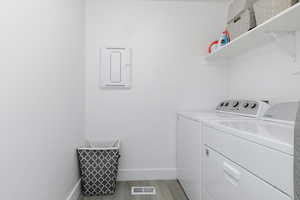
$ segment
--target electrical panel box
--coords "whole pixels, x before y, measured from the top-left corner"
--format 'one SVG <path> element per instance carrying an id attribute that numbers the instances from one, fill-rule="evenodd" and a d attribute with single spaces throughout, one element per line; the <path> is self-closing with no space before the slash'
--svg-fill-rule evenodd
<path id="1" fill-rule="evenodd" d="M 131 84 L 131 69 L 132 65 L 131 60 L 131 49 L 127 48 L 101 48 L 100 51 L 100 78 L 101 76 L 100 86 L 103 88 L 130 88 Z"/>

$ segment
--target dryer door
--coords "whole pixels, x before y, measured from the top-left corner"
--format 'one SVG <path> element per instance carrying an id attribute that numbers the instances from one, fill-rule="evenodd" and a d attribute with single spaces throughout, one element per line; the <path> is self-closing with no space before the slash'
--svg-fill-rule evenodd
<path id="1" fill-rule="evenodd" d="M 204 146 L 204 152 L 205 156 L 203 161 L 204 191 L 214 200 L 290 200 L 290 197 L 284 194 L 259 178 L 250 173 L 246 170 L 214 150 L 207 146 Z"/>
<path id="2" fill-rule="evenodd" d="M 300 106 L 298 109 L 297 118 L 295 122 L 295 126 L 294 141 L 294 199 L 296 200 L 300 200 Z"/>

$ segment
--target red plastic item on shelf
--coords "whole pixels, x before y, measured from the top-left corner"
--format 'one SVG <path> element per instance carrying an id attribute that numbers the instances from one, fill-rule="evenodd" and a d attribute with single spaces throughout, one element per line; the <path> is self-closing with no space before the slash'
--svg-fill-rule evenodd
<path id="1" fill-rule="evenodd" d="M 211 53 L 212 53 L 212 48 L 214 45 L 218 45 L 219 43 L 219 41 L 215 41 L 213 42 L 209 45 L 208 52 Z"/>

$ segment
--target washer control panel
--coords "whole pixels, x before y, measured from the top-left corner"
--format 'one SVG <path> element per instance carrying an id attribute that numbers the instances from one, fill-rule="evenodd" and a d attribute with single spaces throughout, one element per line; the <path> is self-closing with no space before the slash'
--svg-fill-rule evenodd
<path id="1" fill-rule="evenodd" d="M 241 115 L 256 117 L 262 116 L 266 110 L 270 107 L 269 104 L 266 103 L 261 101 L 247 100 L 226 100 L 218 104 L 216 111 L 218 112 L 231 113 Z"/>

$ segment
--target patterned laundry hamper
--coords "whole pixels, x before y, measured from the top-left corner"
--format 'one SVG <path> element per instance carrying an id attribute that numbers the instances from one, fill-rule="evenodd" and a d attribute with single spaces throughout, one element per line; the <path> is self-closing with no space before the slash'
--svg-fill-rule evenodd
<path id="1" fill-rule="evenodd" d="M 88 141 L 87 144 L 77 149 L 78 156 L 81 174 L 82 195 L 86 196 L 90 196 L 111 195 L 115 193 L 116 189 L 116 184 L 120 154 L 120 140 L 114 140 L 116 141 L 102 143 L 98 142 L 93 143 Z"/>

